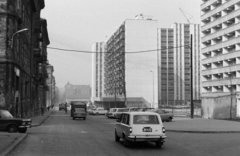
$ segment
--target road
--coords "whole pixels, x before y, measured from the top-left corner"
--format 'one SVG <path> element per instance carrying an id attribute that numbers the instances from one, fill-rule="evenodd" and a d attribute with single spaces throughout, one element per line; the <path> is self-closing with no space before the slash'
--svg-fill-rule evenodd
<path id="1" fill-rule="evenodd" d="M 210 156 L 214 155 L 219 156 L 237 156 L 240 152 L 240 135 L 236 134 L 207 134 L 185 133 L 173 133 L 167 132 L 167 138 L 166 142 L 161 149 L 155 147 L 155 144 L 149 143 L 137 143 L 126 149 L 122 144 L 122 142 L 118 143 L 114 141 L 114 127 L 115 119 L 108 119 L 104 116 L 95 116 L 89 115 L 86 120 L 72 120 L 69 114 L 67 114 L 63 111 L 55 111 L 41 126 L 32 128 L 27 131 L 28 135 L 8 156 L 84 156 L 155 156 L 159 155 L 164 156 L 177 156 L 181 155 L 188 156 Z"/>

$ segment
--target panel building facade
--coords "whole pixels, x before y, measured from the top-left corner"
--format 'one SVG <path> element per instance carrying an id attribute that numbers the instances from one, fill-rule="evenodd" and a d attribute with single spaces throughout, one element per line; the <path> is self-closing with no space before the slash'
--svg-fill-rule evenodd
<path id="1" fill-rule="evenodd" d="M 168 105 L 189 104 L 191 100 L 191 91 L 193 94 L 193 100 L 198 101 L 201 99 L 201 79 L 200 75 L 201 73 L 201 69 L 200 36 L 200 24 L 194 24 L 174 23 L 171 28 L 163 28 L 159 29 L 159 63 L 159 97 L 159 105 Z M 193 86 L 191 89 L 191 79 L 193 82 Z M 191 67 L 191 57 L 193 63 Z M 192 46 L 191 43 L 191 34 L 192 36 Z M 193 73 L 191 70 L 193 67 Z M 193 74 L 191 78 L 191 73 Z"/>
<path id="2" fill-rule="evenodd" d="M 111 103 L 113 106 L 117 104 L 121 104 L 128 107 L 140 106 L 157 107 L 158 99 L 158 94 L 157 67 L 157 21 L 145 16 L 141 15 L 137 15 L 135 19 L 127 19 L 109 39 L 106 44 L 105 67 L 105 92 L 106 96 L 112 98 Z"/>
<path id="3" fill-rule="evenodd" d="M 91 101 L 95 103 L 97 105 L 101 104 L 101 101 L 103 101 L 103 97 L 105 97 L 104 90 L 104 73 L 105 71 L 104 64 L 105 54 L 104 56 L 105 48 L 105 42 L 95 42 L 97 43 L 93 43 L 92 48 L 92 53 L 93 51 L 92 58 L 92 84 L 91 97 Z"/>
<path id="4" fill-rule="evenodd" d="M 204 0 L 201 6 L 201 11 L 202 13 L 201 17 L 202 25 L 201 30 L 203 35 L 201 39 L 202 45 L 202 68 L 203 66 L 202 75 L 202 87 L 203 95 L 225 95 L 231 93 L 240 91 L 240 39 L 240 0 Z"/>

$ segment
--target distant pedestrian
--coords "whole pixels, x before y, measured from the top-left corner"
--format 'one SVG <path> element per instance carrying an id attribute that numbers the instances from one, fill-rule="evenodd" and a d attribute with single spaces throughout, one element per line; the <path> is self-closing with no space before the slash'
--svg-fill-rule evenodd
<path id="1" fill-rule="evenodd" d="M 47 108 L 48 112 L 50 110 L 50 106 L 48 106 Z"/>
<path id="2" fill-rule="evenodd" d="M 44 107 L 42 105 L 41 110 L 42 117 L 44 114 Z"/>

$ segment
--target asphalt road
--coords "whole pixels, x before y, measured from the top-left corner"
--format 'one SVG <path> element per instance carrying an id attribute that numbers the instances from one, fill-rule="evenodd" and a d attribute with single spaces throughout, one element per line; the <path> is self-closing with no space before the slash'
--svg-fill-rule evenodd
<path id="1" fill-rule="evenodd" d="M 69 114 L 67 114 L 63 111 L 57 111 L 52 113 L 52 114 L 41 126 L 32 128 L 28 130 L 28 136 L 8 155 L 13 156 L 86 156 L 140 156 L 159 156 L 157 155 L 166 156 L 207 156 L 238 156 L 240 152 L 240 135 L 236 134 L 213 134 L 179 133 L 167 133 L 167 138 L 166 142 L 161 149 L 155 147 L 155 144 L 151 143 L 137 143 L 126 149 L 122 144 L 122 142 L 118 143 L 114 141 L 114 127 L 115 119 L 108 119 L 104 116 L 95 116 L 89 115 L 86 120 L 78 119 L 73 121 Z"/>

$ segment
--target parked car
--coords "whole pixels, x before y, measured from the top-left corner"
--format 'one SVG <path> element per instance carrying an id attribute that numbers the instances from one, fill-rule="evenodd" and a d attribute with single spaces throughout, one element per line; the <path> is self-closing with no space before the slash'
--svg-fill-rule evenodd
<path id="1" fill-rule="evenodd" d="M 27 128 L 31 128 L 31 123 L 32 123 L 31 119 L 25 119 L 17 118 L 13 118 L 13 117 L 9 111 L 8 110 L 0 109 L 0 131 L 6 131 L 10 133 L 14 133 L 18 132 L 21 133 L 25 133 L 27 130 Z"/>
<path id="2" fill-rule="evenodd" d="M 138 112 L 151 111 L 156 110 L 154 108 L 144 107 L 130 107 L 129 110 L 131 112 Z"/>
<path id="3" fill-rule="evenodd" d="M 130 109 L 128 108 L 118 108 L 115 114 L 114 113 L 115 118 L 120 118 L 121 114 L 124 112 L 129 112 Z"/>
<path id="4" fill-rule="evenodd" d="M 92 110 L 92 114 L 95 115 L 105 115 L 107 112 L 107 110 L 103 109 L 105 108 L 99 107 L 97 108 Z"/>
<path id="5" fill-rule="evenodd" d="M 169 122 L 167 121 L 172 121 L 173 119 L 173 114 L 169 112 L 165 111 L 164 111 L 161 109 L 157 109 L 152 112 L 154 112 L 159 114 L 160 115 L 163 122 L 165 121 Z"/>
<path id="6" fill-rule="evenodd" d="M 117 108 L 110 108 L 108 112 L 106 113 L 106 117 L 110 118 L 114 118 L 114 112 L 116 112 Z"/>
<path id="7" fill-rule="evenodd" d="M 157 147 L 161 147 L 165 141 L 166 137 L 165 133 L 165 129 L 162 123 L 160 115 L 156 113 L 152 112 L 126 112 L 122 113 L 121 118 L 117 119 L 117 121 L 115 125 L 115 141 L 118 142 L 123 138 L 123 142 L 124 146 L 129 146 L 130 142 L 153 142 L 155 143 Z"/>

